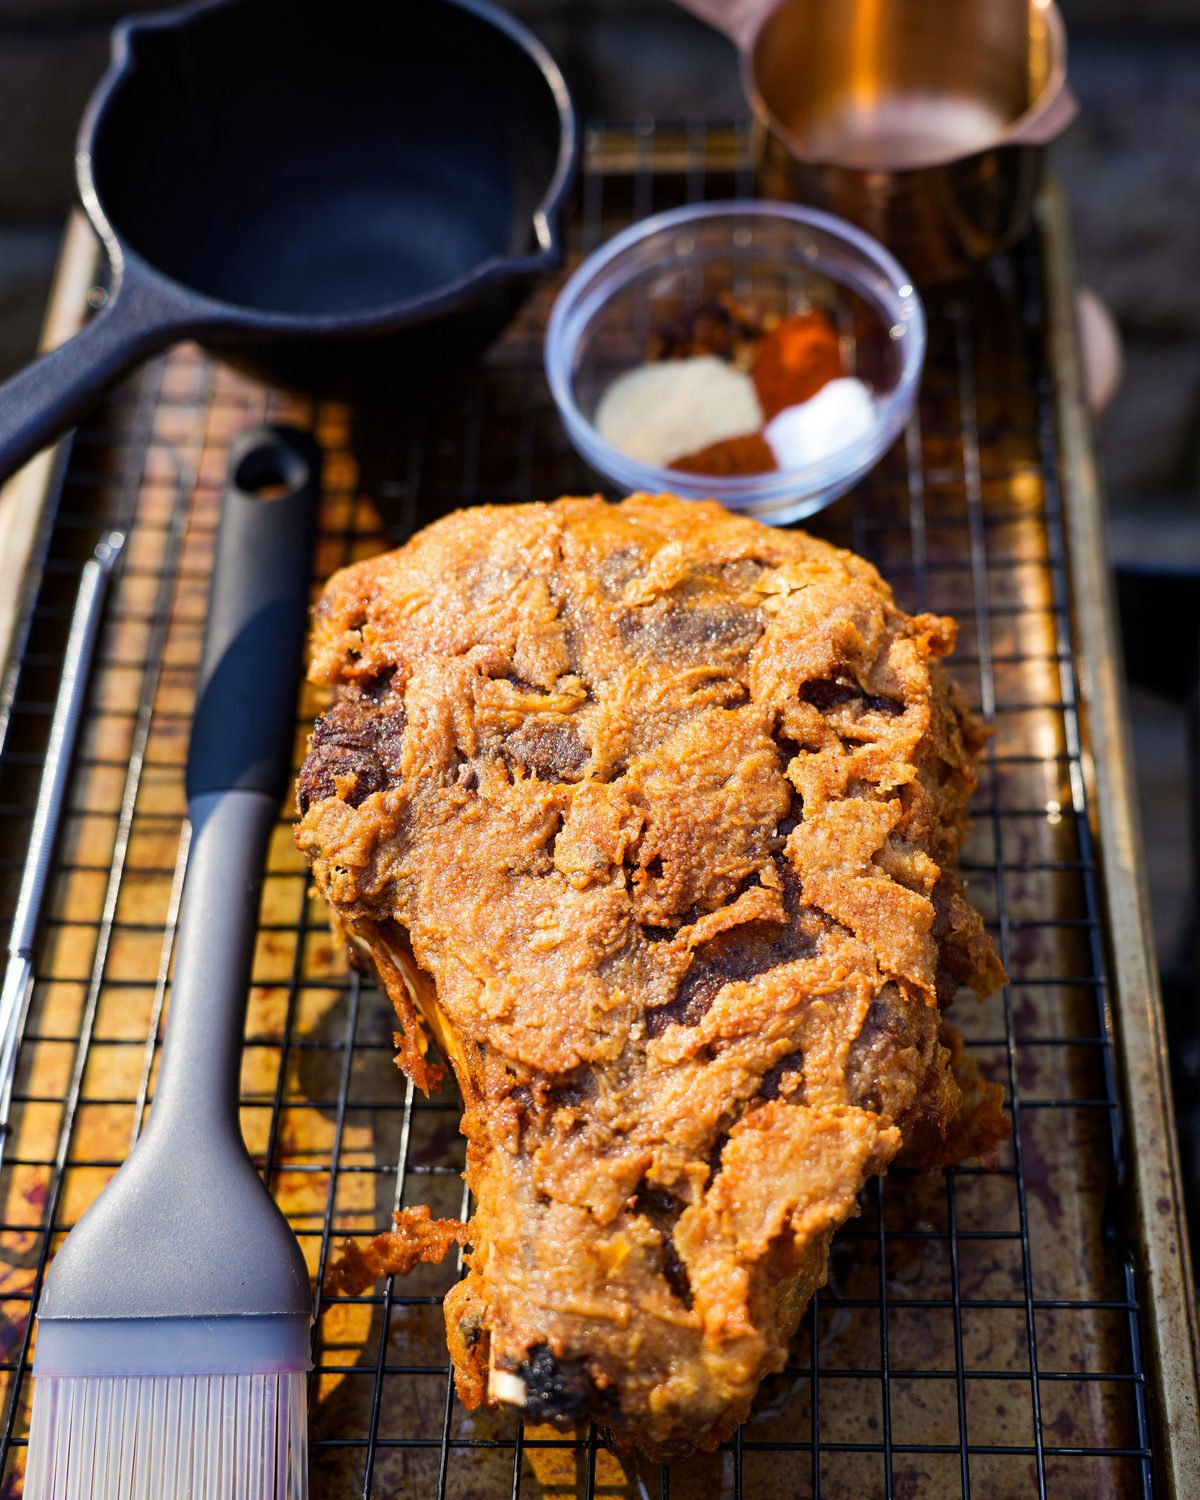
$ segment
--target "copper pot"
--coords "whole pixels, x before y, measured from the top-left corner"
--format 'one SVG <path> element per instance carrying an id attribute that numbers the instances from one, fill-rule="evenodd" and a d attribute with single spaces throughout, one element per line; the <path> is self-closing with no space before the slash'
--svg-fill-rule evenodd
<path id="1" fill-rule="evenodd" d="M 852 220 L 889 246 L 920 285 L 951 279 L 1020 237 L 1028 227 L 1043 165 L 1044 146 L 1070 123 L 1079 108 L 1066 82 L 1066 32 L 1054 0 L 681 0 L 683 6 L 728 35 L 740 53 L 743 86 L 755 117 L 760 193 L 818 206 Z"/>

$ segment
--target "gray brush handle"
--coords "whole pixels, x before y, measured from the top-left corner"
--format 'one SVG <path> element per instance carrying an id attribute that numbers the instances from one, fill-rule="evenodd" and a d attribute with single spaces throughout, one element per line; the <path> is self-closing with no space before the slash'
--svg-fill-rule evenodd
<path id="1" fill-rule="evenodd" d="M 291 765 L 295 708 L 319 501 L 320 452 L 311 436 L 290 428 L 267 426 L 243 435 L 231 446 L 186 773 L 186 793 L 190 805 L 196 797 L 237 788 L 261 792 L 279 802 L 283 798 Z"/>
<path id="2" fill-rule="evenodd" d="M 279 808 L 261 793 L 234 791 L 200 799 L 192 805 L 194 826 L 181 909 L 173 985 L 161 1069 L 147 1126 L 125 1165 L 72 1231 L 52 1267 L 39 1308 L 40 1321 L 66 1319 L 183 1318 L 308 1313 L 311 1297 L 306 1266 L 287 1221 L 267 1193 L 244 1145 L 238 1121 L 238 1076 L 264 853 Z"/>
<path id="3" fill-rule="evenodd" d="M 247 986 L 251 971 L 263 867 L 274 817 L 285 794 L 290 770 L 320 488 L 320 451 L 311 437 L 292 428 L 267 427 L 240 436 L 230 451 L 188 757 L 186 786 L 193 837 L 184 889 L 167 1032 L 150 1129 L 224 1128 L 239 1140 L 238 1088 Z"/>
<path id="4" fill-rule="evenodd" d="M 252 967 L 264 864 L 271 831 L 278 814 L 278 801 L 259 792 L 235 790 L 194 798 L 189 804 L 192 834 L 179 920 L 171 995 L 162 1059 L 146 1136 L 151 1139 L 162 1133 L 179 1136 L 189 1152 L 196 1154 L 242 1144 L 238 1108 L 247 990 Z M 206 1138 L 193 1142 L 193 1132 Z"/>
<path id="5" fill-rule="evenodd" d="M 239 1072 L 263 867 L 287 779 L 319 493 L 319 451 L 306 436 L 278 428 L 258 431 L 235 443 L 222 515 L 188 772 L 188 805 L 193 831 L 180 914 L 172 991 L 161 1067 L 147 1128 L 123 1168 L 73 1230 L 51 1270 L 39 1311 L 40 1320 L 308 1315 L 311 1295 L 305 1262 L 287 1221 L 265 1190 L 244 1146 L 238 1118 Z M 258 498 L 265 485 L 275 498 Z"/>

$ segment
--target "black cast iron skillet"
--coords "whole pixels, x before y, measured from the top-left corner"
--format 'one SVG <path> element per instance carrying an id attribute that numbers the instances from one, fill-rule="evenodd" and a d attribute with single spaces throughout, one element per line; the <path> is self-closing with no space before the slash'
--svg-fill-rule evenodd
<path id="1" fill-rule="evenodd" d="M 564 79 L 540 42 L 503 10 L 480 0 L 204 0 L 175 11 L 118 25 L 111 64 L 88 105 L 80 130 L 76 170 L 82 201 L 107 250 L 113 274 L 107 306 L 77 336 L 0 386 L 0 477 L 9 473 L 72 423 L 115 378 L 149 354 L 189 336 L 256 375 L 291 387 L 346 393 L 385 381 L 397 388 L 481 347 L 503 327 L 535 278 L 560 260 L 557 218 L 573 169 L 577 127 Z"/>

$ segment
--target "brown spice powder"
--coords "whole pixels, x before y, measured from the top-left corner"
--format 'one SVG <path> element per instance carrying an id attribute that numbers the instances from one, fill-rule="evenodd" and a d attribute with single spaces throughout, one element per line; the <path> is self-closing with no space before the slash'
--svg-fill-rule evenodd
<path id="1" fill-rule="evenodd" d="M 772 450 L 760 432 L 753 432 L 716 442 L 672 462 L 669 466 L 672 470 L 716 477 L 727 477 L 758 474 L 774 471 L 777 467 Z"/>

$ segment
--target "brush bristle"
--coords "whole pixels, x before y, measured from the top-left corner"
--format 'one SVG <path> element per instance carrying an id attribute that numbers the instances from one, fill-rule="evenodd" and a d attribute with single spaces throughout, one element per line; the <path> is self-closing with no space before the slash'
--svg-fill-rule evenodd
<path id="1" fill-rule="evenodd" d="M 31 1424 L 25 1486 L 25 1500 L 248 1500 L 304 1500 L 307 1495 L 307 1374 L 299 1373 L 153 1377 L 42 1377 L 38 1380 Z"/>

